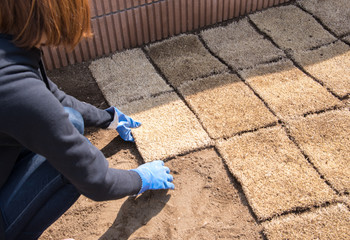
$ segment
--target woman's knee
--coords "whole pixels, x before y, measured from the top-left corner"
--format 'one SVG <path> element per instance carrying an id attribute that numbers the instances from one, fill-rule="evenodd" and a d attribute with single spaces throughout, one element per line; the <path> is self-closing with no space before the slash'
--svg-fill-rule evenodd
<path id="1" fill-rule="evenodd" d="M 65 111 L 69 114 L 69 119 L 70 121 L 77 130 L 82 134 L 84 134 L 84 121 L 82 115 L 76 110 L 72 108 L 68 107 L 64 107 Z"/>

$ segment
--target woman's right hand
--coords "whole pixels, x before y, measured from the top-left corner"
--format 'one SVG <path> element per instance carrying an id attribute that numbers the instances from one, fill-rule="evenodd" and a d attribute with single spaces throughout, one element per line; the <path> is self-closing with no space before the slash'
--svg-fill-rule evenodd
<path id="1" fill-rule="evenodd" d="M 140 194 L 148 190 L 169 189 L 174 189 L 175 187 L 173 183 L 173 177 L 170 173 L 170 169 L 168 167 L 164 166 L 164 162 L 159 160 L 158 160 L 151 162 L 140 165 L 138 168 L 130 170 L 136 172 L 139 174 L 142 181 L 142 185 L 141 189 L 138 194 Z"/>

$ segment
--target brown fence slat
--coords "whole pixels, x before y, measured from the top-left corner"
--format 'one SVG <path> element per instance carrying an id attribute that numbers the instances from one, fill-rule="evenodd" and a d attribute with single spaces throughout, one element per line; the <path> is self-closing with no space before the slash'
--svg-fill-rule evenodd
<path id="1" fill-rule="evenodd" d="M 131 47 L 133 47 L 137 46 L 138 39 L 136 29 L 136 25 L 134 17 L 134 10 L 131 10 L 126 12 L 127 16 L 127 21 L 130 39 L 130 43 Z"/>
<path id="2" fill-rule="evenodd" d="M 113 21 L 112 15 L 107 15 L 105 19 L 106 19 L 106 23 L 108 30 L 108 37 L 110 44 L 110 50 L 111 52 L 115 52 L 117 49 L 117 44 L 116 40 L 115 29 Z"/>
<path id="3" fill-rule="evenodd" d="M 94 1 L 96 11 L 96 15 L 99 16 L 104 14 L 103 4 L 104 3 L 100 0 L 95 1 L 97 0 Z"/>
<path id="4" fill-rule="evenodd" d="M 205 0 L 206 4 L 205 2 L 205 25 L 210 25 L 211 23 L 212 14 L 211 9 L 211 0 Z"/>
<path id="5" fill-rule="evenodd" d="M 121 12 L 122 13 L 118 14 L 119 16 L 120 24 L 122 32 L 123 40 L 123 48 L 130 48 L 130 39 L 128 30 L 128 26 L 126 12 Z"/>
<path id="6" fill-rule="evenodd" d="M 155 3 L 151 5 L 154 6 L 154 14 L 155 22 L 156 36 L 156 40 L 161 40 L 163 38 L 162 33 L 162 26 L 161 9 L 159 1 L 158 3 Z"/>
<path id="7" fill-rule="evenodd" d="M 119 51 L 123 49 L 124 47 L 123 38 L 123 34 L 121 28 L 121 24 L 119 18 L 120 20 L 120 15 L 112 15 L 112 19 L 113 19 L 115 33 L 116 39 L 117 48 Z"/>
<path id="8" fill-rule="evenodd" d="M 224 11 L 223 7 L 224 3 L 224 0 L 218 0 L 217 9 L 217 22 L 222 22 L 223 20 Z"/>
<path id="9" fill-rule="evenodd" d="M 194 22 L 193 16 L 194 18 L 193 13 L 193 1 L 191 0 L 187 0 L 186 3 L 186 8 L 187 6 L 186 13 L 186 31 L 192 31 L 193 29 L 193 20 Z"/>
<path id="10" fill-rule="evenodd" d="M 98 19 L 93 19 L 91 22 L 94 35 L 96 55 L 97 57 L 102 55 L 103 54 L 102 43 L 100 36 L 98 23 L 97 20 Z"/>
<path id="11" fill-rule="evenodd" d="M 125 7 L 125 0 L 115 0 L 118 1 L 118 7 L 119 5 L 118 10 L 122 10 L 125 9 L 126 5 Z"/>
<path id="12" fill-rule="evenodd" d="M 82 41 L 86 41 L 86 44 L 88 48 L 89 56 L 90 54 L 90 59 L 95 59 L 97 56 L 95 44 L 95 40 L 92 36 L 91 38 L 85 39 Z"/>
<path id="13" fill-rule="evenodd" d="M 136 35 L 137 41 L 137 45 L 142 45 L 144 41 L 143 37 L 143 33 L 142 29 L 143 29 L 142 25 L 141 14 L 141 9 L 139 8 L 137 8 L 133 10 L 133 14 L 135 26 Z"/>
<path id="14" fill-rule="evenodd" d="M 43 53 L 43 60 L 47 69 L 53 69 L 54 67 L 53 68 L 53 63 L 50 57 L 49 48 L 45 46 L 41 48 Z"/>
<path id="15" fill-rule="evenodd" d="M 241 3 L 240 5 L 241 0 L 235 0 L 233 1 L 234 7 L 234 13 L 233 17 L 239 17 L 240 15 Z"/>
<path id="16" fill-rule="evenodd" d="M 257 0 L 257 11 L 261 10 L 263 8 L 263 4 L 264 0 Z"/>
<path id="17" fill-rule="evenodd" d="M 167 11 L 165 17 L 167 17 L 168 21 L 168 36 L 172 36 L 175 35 L 175 26 L 174 13 L 174 9 L 173 0 L 168 0 L 170 1 L 166 1 L 165 3 L 167 7 Z"/>
<path id="18" fill-rule="evenodd" d="M 205 26 L 206 24 L 206 4 L 205 0 L 198 0 L 199 2 L 199 16 L 200 14 L 199 21 L 200 25 L 199 26 L 200 28 Z"/>
<path id="19" fill-rule="evenodd" d="M 147 17 L 148 21 L 148 25 L 150 40 L 152 42 L 156 40 L 156 35 L 155 22 L 154 7 L 153 5 L 150 5 L 146 6 Z"/>
<path id="20" fill-rule="evenodd" d="M 54 68 L 59 68 L 61 64 L 60 63 L 59 55 L 58 54 L 57 47 L 53 47 L 49 49 L 50 52 L 52 57 Z"/>
<path id="21" fill-rule="evenodd" d="M 140 10 L 140 11 L 142 22 L 143 38 L 143 42 L 145 43 L 149 43 L 150 41 L 149 23 L 148 15 L 147 13 L 147 9 L 146 7 L 142 7 Z M 140 1 L 140 5 L 142 2 L 146 2 L 144 1 Z"/>
<path id="22" fill-rule="evenodd" d="M 168 1 L 164 1 L 159 3 L 160 5 L 161 12 L 162 32 L 162 39 L 164 39 L 170 36 L 169 33 L 169 24 L 168 7 Z"/>
<path id="23" fill-rule="evenodd" d="M 211 20 L 210 24 L 215 24 L 217 21 L 217 0 L 212 0 L 211 2 L 210 0 L 211 8 Z"/>
<path id="24" fill-rule="evenodd" d="M 181 32 L 186 32 L 187 30 L 187 0 L 178 0 L 180 3 L 180 7 L 181 23 Z"/>
<path id="25" fill-rule="evenodd" d="M 254 0 L 246 0 L 246 4 L 245 13 L 248 13 L 252 11 L 252 1 L 256 1 Z"/>
<path id="26" fill-rule="evenodd" d="M 174 7 L 175 25 L 175 34 L 179 34 L 181 31 L 181 16 L 180 5 L 180 1 L 178 0 L 173 0 Z"/>
<path id="27" fill-rule="evenodd" d="M 135 47 L 137 44 L 137 36 L 135 24 L 134 15 L 135 14 L 133 10 L 134 9 L 127 11 L 126 12 L 126 24 L 128 28 L 128 31 L 130 39 L 130 45 L 131 47 Z M 124 8 L 129 9 L 133 7 L 134 1 L 135 0 L 124 0 Z"/>
<path id="28" fill-rule="evenodd" d="M 73 53 L 73 51 L 68 51 L 66 48 L 66 54 L 69 64 L 73 64 L 76 63 L 75 57 Z M 45 56 L 45 53 L 44 54 Z"/>
<path id="29" fill-rule="evenodd" d="M 90 58 L 89 53 L 89 49 L 86 43 L 86 41 L 82 41 L 78 44 L 80 44 L 80 52 L 81 50 L 80 54 L 82 55 L 82 61 L 88 61 Z"/>
<path id="30" fill-rule="evenodd" d="M 110 0 L 103 0 L 103 4 L 104 10 L 103 14 L 108 14 L 112 12 L 110 5 Z"/>
<path id="31" fill-rule="evenodd" d="M 240 0 L 240 16 L 247 14 L 246 13 L 246 5 L 248 0 Z"/>
<path id="32" fill-rule="evenodd" d="M 263 3 L 263 8 L 267 8 L 269 3 L 269 0 L 264 0 Z"/>
<path id="33" fill-rule="evenodd" d="M 260 0 L 251 0 L 251 7 L 249 8 L 251 8 L 250 12 L 255 12 L 257 9 L 258 1 Z"/>
<path id="34" fill-rule="evenodd" d="M 102 41 L 102 44 L 103 54 L 109 54 L 110 52 L 110 47 L 108 34 L 107 23 L 106 18 L 100 18 L 96 20 L 98 20 L 98 24 L 99 28 L 101 34 L 100 37 Z"/>
<path id="35" fill-rule="evenodd" d="M 80 48 L 80 44 L 79 44 L 74 48 L 73 53 L 75 57 L 76 62 L 79 63 L 83 62 L 82 53 Z"/>
<path id="36" fill-rule="evenodd" d="M 63 46 L 59 46 L 58 49 L 59 59 L 60 57 L 61 63 L 63 67 L 68 66 L 69 63 L 68 62 L 66 54 L 65 49 Z"/>
<path id="37" fill-rule="evenodd" d="M 193 18 L 193 29 L 198 29 L 200 25 L 199 22 L 200 24 L 200 7 L 199 0 L 195 0 L 191 1 L 193 2 L 193 10 L 192 12 L 193 16 L 192 20 Z"/>
<path id="38" fill-rule="evenodd" d="M 230 19 L 234 18 L 235 8 L 235 1 L 233 0 L 228 0 L 228 19 Z"/>
<path id="39" fill-rule="evenodd" d="M 118 10 L 118 7 L 117 0 L 110 0 L 111 12 L 114 12 Z"/>

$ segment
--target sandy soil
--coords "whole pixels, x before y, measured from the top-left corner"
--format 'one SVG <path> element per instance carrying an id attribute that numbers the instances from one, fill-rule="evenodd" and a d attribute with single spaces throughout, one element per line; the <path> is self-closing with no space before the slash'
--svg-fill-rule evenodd
<path id="1" fill-rule="evenodd" d="M 94 202 L 82 196 L 71 208 L 48 229 L 44 233 L 40 239 L 62 239 L 68 237 L 78 239 L 205 239 L 263 239 L 261 228 L 258 224 L 254 215 L 250 209 L 240 187 L 227 170 L 222 160 L 215 149 L 210 148 L 171 159 L 166 164 L 172 171 L 176 188 L 174 191 L 149 191 L 136 198 L 131 197 L 113 201 L 103 202 Z M 86 63 L 60 69 L 49 72 L 50 78 L 59 85 L 61 89 L 83 101 L 88 102 L 98 107 L 105 108 L 107 104 L 87 68 L 88 64 Z M 91 129 L 87 129 L 86 135 L 94 145 L 101 149 L 113 168 L 130 169 L 142 164 L 143 160 L 134 144 L 125 142 L 112 130 Z"/>

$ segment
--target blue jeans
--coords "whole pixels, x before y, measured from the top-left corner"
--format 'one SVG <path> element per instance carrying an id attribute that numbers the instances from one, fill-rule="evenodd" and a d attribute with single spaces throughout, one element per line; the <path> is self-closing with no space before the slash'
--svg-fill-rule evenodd
<path id="1" fill-rule="evenodd" d="M 34 153 L 27 150 L 23 150 L 20 155 L 14 168 L 9 178 L 0 191 L 0 208 L 4 222 L 6 239 L 36 239 L 54 222 L 65 212 L 69 209 L 78 198 L 80 194 L 73 185 L 68 182 L 57 170 L 53 168 L 43 156 Z M 65 108 L 73 125 L 77 128 L 80 133 L 83 134 L 84 128 L 84 123 L 81 114 L 72 108 Z"/>

